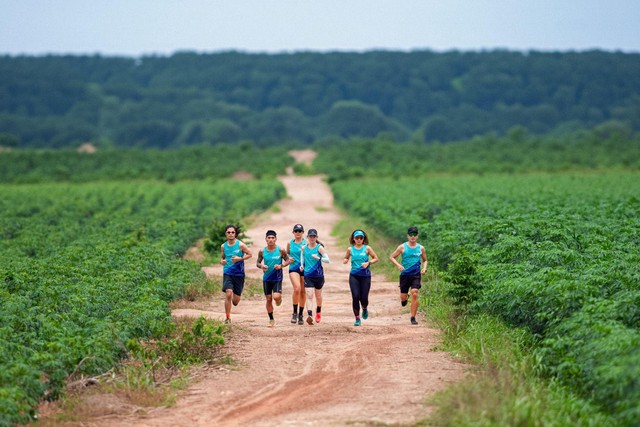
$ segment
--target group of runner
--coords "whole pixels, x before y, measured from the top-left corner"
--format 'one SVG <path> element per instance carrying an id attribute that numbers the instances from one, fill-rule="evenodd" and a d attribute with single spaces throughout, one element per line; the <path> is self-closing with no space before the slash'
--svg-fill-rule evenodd
<path id="1" fill-rule="evenodd" d="M 306 323 L 310 325 L 322 322 L 322 289 L 324 285 L 324 273 L 322 264 L 331 262 L 324 246 L 318 239 L 317 229 L 310 228 L 305 239 L 304 228 L 300 223 L 293 226 L 293 238 L 288 241 L 285 250 L 277 245 L 277 233 L 273 230 L 267 230 L 265 237 L 266 246 L 259 251 L 255 266 L 263 271 L 263 288 L 270 328 L 275 325 L 273 302 L 278 307 L 282 302 L 283 269 L 289 266 L 289 277 L 293 288 L 292 299 L 293 311 L 290 323 L 304 325 L 304 307 L 307 311 Z M 379 258 L 369 243 L 368 236 L 364 230 L 356 229 L 351 234 L 348 247 L 343 260 L 344 265 L 350 262 L 349 286 L 351 291 L 353 312 L 355 317 L 354 326 L 360 326 L 362 321 L 368 319 L 369 294 L 371 286 L 371 275 L 370 266 L 378 262 Z M 413 226 L 407 229 L 407 241 L 399 245 L 390 256 L 390 260 L 400 271 L 399 282 L 401 306 L 406 306 L 411 294 L 410 323 L 417 326 L 418 293 L 421 286 L 421 276 L 426 273 L 428 262 L 424 246 L 417 242 L 419 233 L 417 227 Z M 244 262 L 253 256 L 248 246 L 238 239 L 238 228 L 233 225 L 228 225 L 225 230 L 226 241 L 221 246 L 221 263 L 223 267 L 223 283 L 222 290 L 225 294 L 225 323 L 231 323 L 231 306 L 239 304 L 244 285 Z M 313 313 L 315 299 L 315 318 Z"/>

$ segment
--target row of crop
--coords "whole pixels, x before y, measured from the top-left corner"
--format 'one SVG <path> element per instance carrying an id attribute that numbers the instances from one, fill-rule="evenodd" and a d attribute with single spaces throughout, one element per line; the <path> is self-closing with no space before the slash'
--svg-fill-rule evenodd
<path id="1" fill-rule="evenodd" d="M 112 149 L 100 150 L 91 154 L 69 150 L 17 150 L 6 152 L 0 152 L 0 182 L 13 183 L 64 182 L 76 182 L 142 179 L 156 179 L 172 182 L 188 179 L 219 179 L 229 177 L 238 171 L 245 171 L 257 177 L 273 177 L 285 173 L 285 168 L 294 162 L 284 147 L 262 148 L 247 143 L 234 145 L 194 146 L 171 150 L 143 149 Z"/>
<path id="2" fill-rule="evenodd" d="M 0 426 L 28 420 L 40 398 L 56 398 L 70 373 L 96 374 L 112 367 L 125 352 L 128 339 L 159 336 L 166 332 L 170 321 L 169 302 L 182 294 L 184 287 L 202 273 L 195 264 L 183 260 L 179 257 L 196 239 L 204 235 L 206 227 L 213 221 L 225 218 L 239 218 L 257 210 L 263 210 L 284 195 L 284 188 L 276 181 L 222 181 L 214 183 L 198 182 L 172 184 L 154 183 L 118 183 L 17 185 L 0 185 L 0 332 Z"/>
<path id="3" fill-rule="evenodd" d="M 375 139 L 357 138 L 346 140 L 325 141 L 317 143 L 319 154 L 313 165 L 328 176 L 330 181 L 370 176 L 399 178 L 407 174 L 442 173 L 519 173 L 537 171 L 553 172 L 583 170 L 593 170 L 617 168 L 638 171 L 640 167 L 640 134 L 632 132 L 620 124 L 611 123 L 588 130 L 581 130 L 561 135 L 532 135 L 522 128 L 514 128 L 503 136 L 491 135 L 478 136 L 470 140 L 444 144 L 395 143 L 382 136 Z"/>
<path id="4" fill-rule="evenodd" d="M 448 291 L 453 300 L 473 313 L 482 311 L 501 317 L 512 325 L 527 327 L 536 339 L 541 371 L 558 379 L 582 396 L 593 400 L 606 412 L 614 415 L 622 425 L 631 425 L 640 419 L 640 245 L 640 175 L 635 172 L 583 175 L 476 176 L 389 180 L 377 179 L 333 183 L 333 189 L 338 202 L 388 233 L 401 239 L 408 225 L 416 225 L 422 230 L 421 241 L 426 244 L 431 263 L 437 266 L 449 283 Z"/>

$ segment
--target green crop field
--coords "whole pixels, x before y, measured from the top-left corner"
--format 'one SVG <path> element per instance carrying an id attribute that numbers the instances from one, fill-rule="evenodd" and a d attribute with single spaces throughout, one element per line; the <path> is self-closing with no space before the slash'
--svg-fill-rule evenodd
<path id="1" fill-rule="evenodd" d="M 277 180 L 252 181 L 181 182 L 172 184 L 147 181 L 75 184 L 63 183 L 16 185 L 0 184 L 0 362 L 0 426 L 31 420 L 39 400 L 57 398 L 70 374 L 91 374 L 103 372 L 116 364 L 125 353 L 129 339 L 163 336 L 171 320 L 169 302 L 181 296 L 185 287 L 201 275 L 200 266 L 180 259 L 187 248 L 205 234 L 205 229 L 212 221 L 227 218 L 240 218 L 253 212 L 263 210 L 284 196 L 284 187 Z"/>
<path id="2" fill-rule="evenodd" d="M 447 280 L 450 300 L 472 313 L 488 313 L 501 318 L 514 327 L 525 327 L 532 335 L 541 373 L 556 379 L 584 398 L 589 399 L 623 425 L 631 425 L 640 418 L 640 247 L 640 174 L 636 172 L 611 172 L 607 173 L 584 173 L 365 179 L 334 182 L 332 186 L 337 202 L 389 235 L 401 239 L 409 225 L 417 225 L 422 231 L 421 242 L 426 245 L 430 260 Z"/>

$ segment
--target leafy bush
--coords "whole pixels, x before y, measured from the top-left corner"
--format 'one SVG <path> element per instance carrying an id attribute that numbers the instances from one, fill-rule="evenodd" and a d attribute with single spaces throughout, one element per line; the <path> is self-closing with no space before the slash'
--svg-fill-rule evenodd
<path id="1" fill-rule="evenodd" d="M 215 219 L 206 231 L 206 235 L 203 246 L 208 253 L 215 255 L 220 253 L 220 248 L 223 243 L 227 241 L 225 234 L 226 227 L 229 225 L 235 225 L 238 233 L 236 236 L 237 239 L 244 241 L 247 237 L 244 231 L 244 227 L 238 219 L 230 221 L 222 219 L 223 220 Z"/>

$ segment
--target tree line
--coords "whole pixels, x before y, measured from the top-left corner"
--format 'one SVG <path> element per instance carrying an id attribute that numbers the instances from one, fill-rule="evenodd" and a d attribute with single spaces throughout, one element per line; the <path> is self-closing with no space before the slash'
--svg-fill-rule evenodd
<path id="1" fill-rule="evenodd" d="M 99 56 L 0 56 L 0 145 L 19 147 L 72 147 L 88 141 L 106 146 L 166 148 L 196 144 L 234 143 L 248 140 L 258 145 L 290 144 L 303 145 L 330 137 L 387 137 L 396 141 L 443 142 L 462 140 L 493 132 L 501 136 L 517 125 L 534 134 L 560 133 L 595 126 L 614 119 L 637 131 L 640 125 L 640 54 L 592 50 L 579 52 L 458 51 L 438 52 L 426 50 L 406 52 L 387 51 L 314 53 L 252 54 L 232 51 L 213 53 L 178 52 L 170 56 L 114 57 Z"/>

